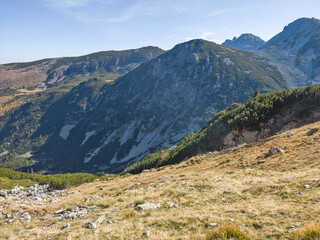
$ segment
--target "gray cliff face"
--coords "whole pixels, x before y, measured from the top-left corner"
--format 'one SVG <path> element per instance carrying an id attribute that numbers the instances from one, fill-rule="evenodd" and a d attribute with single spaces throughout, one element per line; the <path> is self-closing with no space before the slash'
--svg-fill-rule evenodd
<path id="1" fill-rule="evenodd" d="M 302 18 L 291 23 L 283 29 L 283 31 L 268 41 L 259 51 L 255 51 L 255 53 L 268 59 L 270 63 L 276 65 L 279 69 L 290 86 L 291 88 L 305 86 L 314 83 L 320 83 L 320 20 L 312 18 Z"/>
<path id="2" fill-rule="evenodd" d="M 247 52 L 220 46 L 213 43 L 201 40 L 195 40 L 178 45 L 171 50 L 148 62 L 141 65 L 116 81 L 114 85 L 102 85 L 98 87 L 97 80 L 83 83 L 51 105 L 40 120 L 39 127 L 35 124 L 30 135 L 26 136 L 33 145 L 28 147 L 22 144 L 27 140 L 11 133 L 12 122 L 8 122 L 1 130 L 2 137 L 1 146 L 4 150 L 12 151 L 12 145 L 5 145 L 10 141 L 15 142 L 16 147 L 29 151 L 39 163 L 34 169 L 47 169 L 60 172 L 73 171 L 97 171 L 118 172 L 130 165 L 140 160 L 149 153 L 164 147 L 172 147 L 192 130 L 196 131 L 203 127 L 206 121 L 217 112 L 234 102 L 243 102 L 252 97 L 258 87 L 262 93 L 287 88 L 286 84 L 278 71 L 252 54 Z M 26 107 L 13 114 L 23 117 L 18 121 L 24 123 L 24 113 L 31 110 Z M 47 140 L 39 142 L 40 137 Z"/>
<path id="3" fill-rule="evenodd" d="M 245 34 L 243 34 L 237 38 L 235 37 L 231 40 L 227 40 L 221 45 L 231 47 L 244 50 L 256 50 L 263 46 L 265 43 L 265 41 L 261 39 L 261 38 L 249 33 Z"/>

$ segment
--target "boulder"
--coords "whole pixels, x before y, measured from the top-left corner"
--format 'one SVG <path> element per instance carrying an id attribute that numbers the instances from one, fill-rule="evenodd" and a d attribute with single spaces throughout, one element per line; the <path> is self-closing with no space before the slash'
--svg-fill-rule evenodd
<path id="1" fill-rule="evenodd" d="M 106 220 L 106 216 L 107 215 L 104 214 L 100 215 L 92 221 L 85 223 L 84 227 L 87 228 L 92 229 L 97 228 L 100 224 Z"/>
<path id="2" fill-rule="evenodd" d="M 266 157 L 279 153 L 283 153 L 285 151 L 277 147 L 272 146 L 269 150 L 265 155 L 266 155 Z"/>
<path id="3" fill-rule="evenodd" d="M 138 205 L 137 204 L 137 209 L 140 210 L 154 210 L 161 207 L 162 205 L 160 203 L 154 204 L 156 203 L 146 203 Z"/>
<path id="4" fill-rule="evenodd" d="M 140 235 L 143 237 L 150 237 L 152 235 L 151 230 L 150 232 L 149 230 L 144 232 Z"/>
<path id="5" fill-rule="evenodd" d="M 319 129 L 320 128 L 312 128 L 314 129 L 310 129 L 306 134 L 308 136 L 310 136 L 317 132 Z"/>
<path id="6" fill-rule="evenodd" d="M 67 223 L 66 224 L 62 226 L 61 230 L 62 230 L 67 228 L 71 226 L 69 225 L 71 224 Z"/>

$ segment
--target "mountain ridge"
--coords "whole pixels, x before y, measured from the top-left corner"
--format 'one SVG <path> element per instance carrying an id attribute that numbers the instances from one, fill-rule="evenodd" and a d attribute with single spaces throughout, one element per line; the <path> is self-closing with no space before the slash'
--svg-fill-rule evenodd
<path id="1" fill-rule="evenodd" d="M 119 51 L 102 51 L 81 56 L 74 57 L 49 58 L 31 62 L 17 63 L 11 63 L 0 65 L 0 75 L 1 89 L 14 88 L 36 87 L 47 88 L 61 81 L 65 78 L 72 77 L 75 75 L 82 76 L 88 75 L 92 77 L 97 77 L 101 75 L 110 79 L 113 80 L 117 77 L 126 73 L 143 63 L 161 54 L 165 51 L 157 47 L 148 46 L 136 49 L 132 49 Z M 21 77 L 17 78 L 17 73 Z"/>

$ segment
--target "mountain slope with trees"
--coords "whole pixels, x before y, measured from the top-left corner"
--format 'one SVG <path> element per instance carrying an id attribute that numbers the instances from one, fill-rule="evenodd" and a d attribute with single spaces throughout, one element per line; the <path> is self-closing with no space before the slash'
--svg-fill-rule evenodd
<path id="1" fill-rule="evenodd" d="M 192 130 L 197 131 L 217 112 L 234 102 L 243 102 L 252 97 L 258 87 L 262 93 L 288 88 L 286 83 L 277 69 L 250 53 L 218 45 L 202 40 L 193 40 L 178 45 L 171 50 L 136 68 L 116 81 L 113 85 L 96 84 L 95 80 L 81 84 L 69 92 L 45 109 L 40 105 L 48 100 L 27 104 L 15 111 L 10 112 L 0 119 L 0 147 L 2 151 L 2 158 L 8 159 L 8 155 L 19 156 L 28 153 L 32 155 L 31 159 L 38 164 L 33 167 L 42 170 L 47 169 L 60 172 L 85 170 L 86 171 L 100 171 L 117 172 L 140 160 L 149 153 L 164 147 L 169 147 L 175 144 Z"/>

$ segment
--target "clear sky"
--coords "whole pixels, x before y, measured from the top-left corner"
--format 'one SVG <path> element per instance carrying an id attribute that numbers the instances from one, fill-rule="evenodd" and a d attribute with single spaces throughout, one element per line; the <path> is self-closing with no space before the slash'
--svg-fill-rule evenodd
<path id="1" fill-rule="evenodd" d="M 301 17 L 311 17 L 320 18 L 320 0 L 315 0 L 0 0 L 0 28 L 2 33 L 0 39 L 0 63 L 28 61 L 51 57 L 72 56 L 84 55 L 93 52 L 107 50 L 116 50 L 136 48 L 144 46 L 158 46 L 166 50 L 179 43 L 196 38 L 201 38 L 220 43 L 227 39 L 246 33 L 252 33 L 265 40 L 269 40 L 273 36 L 281 31 L 285 25 Z"/>

